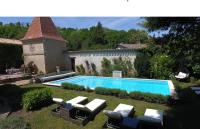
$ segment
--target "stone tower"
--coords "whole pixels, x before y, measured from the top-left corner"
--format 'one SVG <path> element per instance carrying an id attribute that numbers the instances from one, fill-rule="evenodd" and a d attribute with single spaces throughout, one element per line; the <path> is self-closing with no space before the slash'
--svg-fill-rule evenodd
<path id="1" fill-rule="evenodd" d="M 66 51 L 66 42 L 61 36 L 58 32 L 51 18 L 49 17 L 38 17 L 34 18 L 25 36 L 21 40 L 23 44 L 23 49 L 24 63 L 26 66 L 29 62 L 33 61 L 36 65 L 38 68 L 38 70 L 44 72 L 42 73 L 47 73 L 56 72 L 56 68 L 57 66 L 62 70 L 71 70 L 70 65 L 71 67 L 69 56 L 68 58 L 67 54 L 63 52 Z"/>

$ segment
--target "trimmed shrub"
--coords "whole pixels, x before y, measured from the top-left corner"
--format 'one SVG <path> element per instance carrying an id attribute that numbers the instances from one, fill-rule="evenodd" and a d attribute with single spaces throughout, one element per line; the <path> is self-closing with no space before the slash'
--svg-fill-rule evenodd
<path id="1" fill-rule="evenodd" d="M 119 97 L 122 96 L 120 97 L 125 97 L 126 94 L 127 96 L 129 95 L 124 92 L 127 92 L 122 90 L 116 89 L 111 89 L 99 87 L 97 87 L 96 89 L 95 87 L 95 92 L 96 94 L 107 95 Z"/>
<path id="2" fill-rule="evenodd" d="M 93 92 L 93 90 L 88 87 L 87 87 L 84 89 L 88 92 Z"/>
<path id="3" fill-rule="evenodd" d="M 39 89 L 31 91 L 28 92 L 23 95 L 23 108 L 28 111 L 29 110 L 33 110 L 39 108 L 40 108 L 49 104 L 52 102 L 52 93 L 50 89 L 48 88 L 41 88 L 43 89 Z"/>
<path id="4" fill-rule="evenodd" d="M 121 90 L 118 96 L 120 97 L 118 98 L 128 98 L 129 96 L 129 94 L 125 91 Z"/>
<path id="5" fill-rule="evenodd" d="M 64 89 L 73 90 L 80 91 L 84 91 L 85 89 L 85 87 L 84 86 L 80 86 L 75 84 L 67 83 L 62 83 L 61 87 Z"/>
<path id="6" fill-rule="evenodd" d="M 157 94 L 148 93 L 136 92 L 132 92 L 129 94 L 130 98 L 138 100 L 140 100 L 153 103 L 161 103 L 159 104 L 167 103 L 169 98 L 169 96 L 165 96 Z"/>
<path id="7" fill-rule="evenodd" d="M 0 121 L 0 129 L 31 129 L 31 127 L 29 123 L 25 122 L 25 120 L 23 118 L 19 117 L 9 117 L 5 119 Z"/>

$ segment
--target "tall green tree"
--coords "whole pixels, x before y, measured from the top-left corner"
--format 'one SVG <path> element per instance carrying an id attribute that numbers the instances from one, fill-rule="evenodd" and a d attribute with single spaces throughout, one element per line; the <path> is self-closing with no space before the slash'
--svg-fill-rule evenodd
<path id="1" fill-rule="evenodd" d="M 183 67 L 183 66 L 187 67 L 190 71 L 190 72 L 195 74 L 199 76 L 200 68 L 200 17 L 183 17 L 185 18 L 177 17 L 156 17 L 152 18 L 148 17 L 144 19 L 146 20 L 143 24 L 143 26 L 147 28 L 149 32 L 166 32 L 160 38 L 159 43 L 160 41 L 160 44 L 164 50 L 164 52 L 170 55 L 174 56 L 179 63 L 179 68 Z"/>
<path id="2" fill-rule="evenodd" d="M 101 23 L 99 21 L 96 27 L 92 27 L 90 28 L 91 32 L 91 38 L 94 43 L 101 44 L 105 44 L 106 43 L 105 39 L 105 35 L 104 28 L 103 28 Z"/>

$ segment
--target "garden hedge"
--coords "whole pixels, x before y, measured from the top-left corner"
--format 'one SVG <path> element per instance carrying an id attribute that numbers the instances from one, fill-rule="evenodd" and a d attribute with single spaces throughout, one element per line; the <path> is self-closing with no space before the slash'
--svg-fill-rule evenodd
<path id="1" fill-rule="evenodd" d="M 127 93 L 126 91 L 118 89 L 113 89 L 100 87 L 96 87 L 94 91 L 97 94 L 105 95 L 114 96 L 121 98 L 130 98 L 143 101 L 154 103 L 159 103 L 161 104 L 168 103 L 169 97 L 170 96 L 165 96 L 158 94 L 147 93 L 139 92 L 133 92 Z M 73 90 L 80 91 L 84 91 L 91 92 L 93 91 L 89 88 L 87 87 L 86 89 L 84 86 L 80 86 L 75 84 L 65 83 L 63 83 L 62 86 L 63 89 Z"/>
<path id="2" fill-rule="evenodd" d="M 128 93 L 125 91 L 117 89 L 111 89 L 99 87 L 98 87 L 96 88 L 95 89 L 95 93 L 98 94 L 105 95 L 109 95 L 118 97 L 122 97 L 123 98 L 128 96 Z"/>
<path id="3" fill-rule="evenodd" d="M 138 100 L 140 100 L 153 103 L 158 103 L 162 104 L 163 103 L 167 103 L 169 99 L 169 96 L 165 96 L 158 94 L 147 93 L 139 92 L 130 92 L 129 94 L 130 98 Z"/>
<path id="4" fill-rule="evenodd" d="M 82 91 L 86 90 L 84 86 L 80 86 L 75 84 L 67 83 L 62 83 L 61 87 L 64 89 L 73 90 L 80 91 Z"/>
<path id="5" fill-rule="evenodd" d="M 33 110 L 37 108 L 40 108 L 49 104 L 52 102 L 52 93 L 50 89 L 48 88 L 41 88 L 43 89 L 38 89 L 31 91 L 28 92 L 24 94 L 23 99 L 23 108 L 27 110 L 27 111 L 29 110 Z"/>

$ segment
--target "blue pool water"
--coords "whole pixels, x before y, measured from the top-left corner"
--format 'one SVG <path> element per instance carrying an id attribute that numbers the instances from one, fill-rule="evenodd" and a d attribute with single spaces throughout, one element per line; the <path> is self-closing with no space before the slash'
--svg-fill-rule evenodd
<path id="1" fill-rule="evenodd" d="M 111 88 L 125 90 L 128 92 L 136 91 L 153 93 L 155 94 L 170 95 L 170 91 L 169 87 L 168 80 L 160 80 L 144 79 L 126 78 L 117 78 L 107 77 L 89 76 L 76 76 L 74 77 L 66 78 L 46 83 L 44 84 L 55 85 L 60 86 L 61 84 L 66 82 L 69 83 L 80 85 L 93 89 L 97 87 Z"/>

